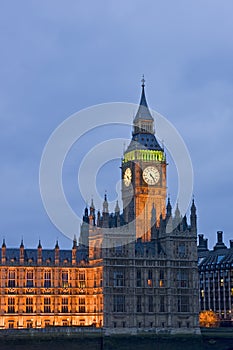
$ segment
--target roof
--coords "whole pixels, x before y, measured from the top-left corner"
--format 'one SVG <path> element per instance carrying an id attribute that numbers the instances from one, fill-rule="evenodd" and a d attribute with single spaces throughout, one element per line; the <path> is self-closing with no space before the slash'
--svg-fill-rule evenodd
<path id="1" fill-rule="evenodd" d="M 20 249 L 18 248 L 7 248 L 6 251 L 6 258 L 7 264 L 10 263 L 14 265 L 18 265 L 19 263 L 20 253 Z M 24 258 L 25 264 L 32 264 L 32 265 L 37 263 L 38 250 L 36 249 L 24 249 Z M 42 249 L 42 265 L 45 264 L 49 263 L 54 264 L 55 262 L 55 250 L 53 249 Z M 67 264 L 71 263 L 72 259 L 72 251 L 70 250 L 59 250 L 59 259 L 61 263 L 62 263 L 66 262 Z M 87 260 L 87 256 L 85 248 L 83 249 L 79 248 L 76 252 L 76 260 L 78 263 L 84 260 Z M 0 252 L 0 259 L 2 255 L 1 249 Z"/>
<path id="2" fill-rule="evenodd" d="M 224 248 L 222 249 L 207 251 L 199 252 L 198 257 L 198 265 L 199 271 L 212 270 L 227 268 L 228 267 L 233 266 L 233 248 Z"/>
<path id="3" fill-rule="evenodd" d="M 154 120 L 152 116 L 148 107 L 147 100 L 146 102 L 145 89 L 144 81 L 143 79 L 142 90 L 141 97 L 138 110 L 134 119 L 134 122 L 138 121 L 140 119 L 144 120 L 153 121 Z"/>
<path id="4" fill-rule="evenodd" d="M 154 134 L 146 133 L 141 133 L 137 134 L 134 134 L 130 143 L 128 147 L 126 152 L 127 152 L 138 149 L 153 150 L 163 151 L 162 147 L 161 147 L 156 138 Z"/>

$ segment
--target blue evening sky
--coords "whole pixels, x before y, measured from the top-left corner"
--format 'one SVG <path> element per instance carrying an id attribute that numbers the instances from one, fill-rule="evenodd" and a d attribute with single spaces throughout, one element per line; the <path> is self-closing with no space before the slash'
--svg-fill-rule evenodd
<path id="1" fill-rule="evenodd" d="M 53 226 L 44 210 L 39 191 L 39 167 L 42 151 L 53 130 L 70 115 L 86 107 L 107 102 L 123 102 L 138 103 L 140 95 L 140 79 L 144 72 L 146 80 L 146 94 L 149 105 L 172 122 L 184 139 L 191 155 L 194 169 L 194 191 L 198 214 L 198 231 L 209 237 L 210 247 L 214 244 L 217 230 L 223 230 L 226 243 L 232 238 L 233 165 L 232 160 L 233 136 L 233 2 L 229 0 L 143 0 L 112 1 L 48 0 L 33 1 L 29 0 L 2 0 L 0 7 L 0 107 L 1 129 L 0 145 L 1 153 L 0 172 L 1 176 L 0 191 L 0 238 L 5 237 L 7 246 L 19 246 L 22 236 L 26 247 L 36 247 L 40 236 L 43 247 L 54 247 L 57 238 L 62 248 L 71 248 L 71 242 Z M 76 173 L 78 162 L 88 146 L 88 137 L 81 147 L 73 147 L 64 165 L 64 187 L 67 198 L 74 210 L 81 215 L 85 203 L 77 189 Z M 111 200 L 116 195 L 114 182 L 120 179 L 119 161 L 113 161 L 103 167 L 97 177 L 99 190 L 102 195 L 107 191 Z M 169 191 L 173 203 L 176 196 L 176 182 L 171 175 L 168 179 Z M 130 136 L 130 130 L 121 130 L 119 137 Z M 90 135 L 90 143 L 99 141 L 98 136 Z M 106 139 L 111 131 L 107 129 L 103 133 Z"/>

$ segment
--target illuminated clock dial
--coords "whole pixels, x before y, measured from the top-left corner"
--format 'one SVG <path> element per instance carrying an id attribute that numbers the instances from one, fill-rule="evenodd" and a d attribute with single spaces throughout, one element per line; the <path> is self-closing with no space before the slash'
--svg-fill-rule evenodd
<path id="1" fill-rule="evenodd" d="M 129 187 L 128 186 L 130 185 L 132 178 L 132 173 L 130 168 L 128 168 L 125 170 L 124 177 L 124 182 L 125 186 Z"/>
<path id="2" fill-rule="evenodd" d="M 145 168 L 143 172 L 143 180 L 149 185 L 154 185 L 158 182 L 160 178 L 160 174 L 159 171 L 156 167 L 152 166 L 149 166 Z"/>

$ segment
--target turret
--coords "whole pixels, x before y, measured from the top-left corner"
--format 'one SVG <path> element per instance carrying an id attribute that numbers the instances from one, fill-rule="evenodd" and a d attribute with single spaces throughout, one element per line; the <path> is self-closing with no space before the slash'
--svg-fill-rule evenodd
<path id="1" fill-rule="evenodd" d="M 177 227 L 180 223 L 182 218 L 181 217 L 180 211 L 178 206 L 178 202 L 177 204 L 175 212 L 175 214 L 173 222 L 174 222 L 173 227 L 176 228 L 177 228 Z"/>
<path id="2" fill-rule="evenodd" d="M 23 239 L 21 240 L 20 249 L 20 265 L 23 265 L 24 263 L 24 248 Z"/>
<path id="3" fill-rule="evenodd" d="M 115 208 L 115 226 L 118 227 L 120 226 L 120 210 L 119 205 L 117 200 Z"/>
<path id="4" fill-rule="evenodd" d="M 102 212 L 103 218 L 103 226 L 104 228 L 108 228 L 109 226 L 109 216 L 108 205 L 107 196 L 106 193 L 104 197 L 103 208 L 103 214 Z"/>
<path id="5" fill-rule="evenodd" d="M 154 202 L 152 207 L 151 214 L 151 227 L 155 225 L 156 227 L 156 209 L 154 205 Z"/>
<path id="6" fill-rule="evenodd" d="M 100 227 L 101 225 L 101 215 L 99 210 L 98 209 L 97 216 L 97 226 Z"/>
<path id="7" fill-rule="evenodd" d="M 77 246 L 77 242 L 76 235 L 74 235 L 73 243 L 72 252 L 72 265 L 75 265 L 76 263 L 76 258 Z"/>
<path id="8" fill-rule="evenodd" d="M 1 263 L 4 265 L 6 262 L 6 250 L 5 237 L 3 240 L 1 252 Z"/>
<path id="9" fill-rule="evenodd" d="M 81 245 L 88 246 L 89 240 L 89 221 L 88 208 L 86 207 L 84 211 L 83 220 L 83 222 L 81 226 L 80 231 L 79 244 Z"/>
<path id="10" fill-rule="evenodd" d="M 168 233 L 172 232 L 173 228 L 172 219 L 172 207 L 170 201 L 170 197 L 168 197 L 168 200 L 166 208 L 166 232 Z"/>
<path id="11" fill-rule="evenodd" d="M 40 265 L 42 264 L 42 247 L 40 239 L 38 244 L 37 251 L 37 264 Z"/>
<path id="12" fill-rule="evenodd" d="M 88 210 L 87 205 L 84 211 L 83 222 L 90 224 L 89 223 L 89 219 Z"/>
<path id="13" fill-rule="evenodd" d="M 93 198 L 91 201 L 90 211 L 89 220 L 89 224 L 93 226 L 95 226 L 95 207 L 93 202 Z"/>
<path id="14" fill-rule="evenodd" d="M 59 265 L 59 249 L 58 240 L 56 241 L 55 250 L 55 265 Z"/>
<path id="15" fill-rule="evenodd" d="M 194 201 L 194 200 L 193 198 L 191 209 L 190 219 L 191 229 L 194 233 L 197 233 L 197 223 L 196 208 Z"/>
<path id="16" fill-rule="evenodd" d="M 170 197 L 168 197 L 168 200 L 166 208 L 166 221 L 170 220 L 169 219 L 172 215 L 172 207 L 170 201 Z"/>
<path id="17" fill-rule="evenodd" d="M 188 227 L 186 213 L 182 219 L 182 230 L 185 232 L 186 231 Z"/>

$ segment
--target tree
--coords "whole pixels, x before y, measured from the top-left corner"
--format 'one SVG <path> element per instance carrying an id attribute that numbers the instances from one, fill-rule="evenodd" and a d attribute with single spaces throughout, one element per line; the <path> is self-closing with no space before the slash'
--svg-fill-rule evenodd
<path id="1" fill-rule="evenodd" d="M 201 327 L 218 327 L 219 323 L 218 316 L 212 311 L 207 310 L 205 311 L 200 312 L 199 317 L 200 328 Z"/>

